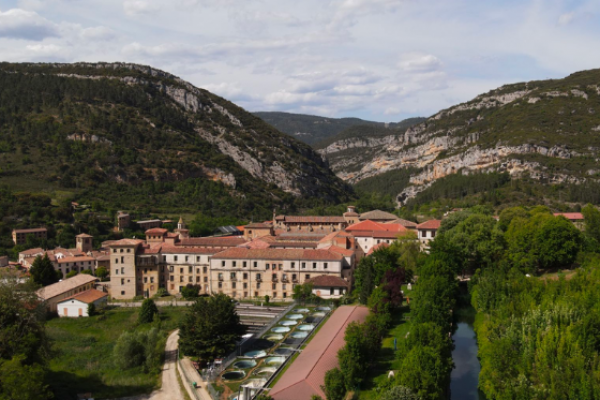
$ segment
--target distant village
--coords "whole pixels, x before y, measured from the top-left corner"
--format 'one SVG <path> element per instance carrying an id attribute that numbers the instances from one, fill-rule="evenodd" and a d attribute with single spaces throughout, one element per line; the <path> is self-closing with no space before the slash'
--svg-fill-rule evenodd
<path id="1" fill-rule="evenodd" d="M 340 298 L 352 288 L 353 272 L 361 258 L 412 233 L 414 240 L 419 240 L 422 251 L 426 251 L 441 225 L 441 220 L 429 220 L 420 224 L 399 218 L 393 214 L 378 209 L 360 214 L 350 205 L 342 216 L 298 216 L 274 215 L 272 220 L 240 226 L 221 227 L 219 236 L 205 237 L 191 237 L 181 217 L 172 233 L 161 226 L 168 221 L 159 220 L 137 221 L 137 225 L 145 230 L 145 239 L 125 239 L 103 242 L 98 250 L 93 249 L 92 236 L 84 233 L 76 235 L 76 248 L 31 249 L 20 252 L 17 263 L 9 263 L 7 258 L 0 259 L 0 266 L 13 265 L 29 271 L 36 257 L 47 254 L 55 269 L 65 277 L 74 270 L 78 275 L 40 289 L 37 294 L 44 300 L 49 311 L 58 312 L 60 316 L 82 316 L 85 312 L 85 303 L 106 301 L 108 297 L 117 300 L 128 300 L 141 297 L 152 297 L 161 289 L 171 295 L 178 295 L 186 285 L 197 287 L 200 294 L 224 293 L 235 299 L 269 298 L 275 301 L 291 300 L 294 286 L 311 282 L 315 295 L 325 299 Z M 41 240 L 46 238 L 46 227 L 31 229 L 17 229 L 12 232 L 15 245 L 24 243 L 29 234 Z M 118 212 L 116 228 L 123 231 L 131 222 L 128 213 Z M 94 274 L 100 266 L 109 270 L 109 279 L 102 282 L 91 274 L 78 274 L 86 270 Z M 580 227 L 583 221 L 582 213 L 562 213 L 565 217 Z M 66 299 L 82 303 L 77 312 L 58 305 Z"/>

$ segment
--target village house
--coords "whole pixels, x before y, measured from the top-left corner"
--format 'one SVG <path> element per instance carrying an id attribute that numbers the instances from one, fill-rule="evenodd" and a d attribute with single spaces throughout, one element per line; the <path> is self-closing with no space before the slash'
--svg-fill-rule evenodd
<path id="1" fill-rule="evenodd" d="M 43 227 L 38 228 L 24 229 L 14 229 L 12 232 L 12 236 L 13 242 L 17 245 L 25 244 L 28 236 L 30 235 L 39 240 L 47 240 L 47 228 Z"/>
<path id="2" fill-rule="evenodd" d="M 57 307 L 58 303 L 67 298 L 84 292 L 94 288 L 95 283 L 99 279 L 87 274 L 80 274 L 75 276 L 47 286 L 35 291 L 39 299 L 43 301 L 46 309 L 50 312 L 57 312 Z"/>
<path id="3" fill-rule="evenodd" d="M 437 220 L 433 219 L 435 220 L 430 220 L 422 223 L 417 226 L 418 235 L 418 239 L 421 244 L 421 250 L 428 251 L 429 247 L 429 242 L 434 240 L 435 236 L 441 225 L 441 220 Z"/>
<path id="4" fill-rule="evenodd" d="M 122 231 L 127 228 L 129 227 L 131 220 L 130 215 L 127 213 L 122 211 L 118 211 L 117 216 L 117 227 L 118 231 Z"/>
<path id="5" fill-rule="evenodd" d="M 72 271 L 79 273 L 85 270 L 90 270 L 93 274 L 99 266 L 109 267 L 108 251 L 93 251 L 93 236 L 84 233 L 76 236 L 76 247 L 72 249 L 67 249 L 59 247 L 52 250 L 45 250 L 41 248 L 36 248 L 23 251 L 19 253 L 18 258 L 19 263 L 25 268 L 29 270 L 38 256 L 43 257 L 46 253 L 52 264 L 56 270 L 61 272 L 63 277 Z"/>
<path id="6" fill-rule="evenodd" d="M 107 303 L 108 294 L 95 289 L 91 289 L 69 297 L 57 303 L 57 312 L 59 317 L 89 317 L 88 308 L 90 304 L 94 304 L 96 308 L 101 307 Z"/>
<path id="7" fill-rule="evenodd" d="M 366 220 L 348 227 L 345 231 L 353 235 L 357 245 L 364 254 L 368 254 L 376 246 L 384 243 L 388 245 L 397 240 L 399 236 L 405 235 L 408 231 L 405 227 L 399 224 L 387 224 Z"/>

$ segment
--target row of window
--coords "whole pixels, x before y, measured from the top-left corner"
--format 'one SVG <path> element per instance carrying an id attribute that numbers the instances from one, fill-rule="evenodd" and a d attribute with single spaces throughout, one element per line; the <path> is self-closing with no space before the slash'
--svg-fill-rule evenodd
<path id="1" fill-rule="evenodd" d="M 283 271 L 283 264 L 275 264 L 265 263 L 265 269 L 267 270 L 271 269 L 274 270 L 278 269 Z M 290 262 L 290 269 L 295 269 L 296 265 L 296 262 Z M 301 262 L 301 268 L 306 269 L 307 262 Z M 312 266 L 313 269 L 317 269 L 318 263 L 313 261 Z M 221 263 L 221 267 L 226 267 L 226 261 L 222 259 Z M 247 268 L 247 262 L 243 260 L 242 264 L 242 268 Z M 237 267 L 237 261 L 232 261 L 231 267 Z M 328 264 L 326 261 L 323 265 L 323 269 L 328 269 Z M 258 267 L 258 262 L 254 261 L 253 263 L 253 267 L 256 268 Z"/>

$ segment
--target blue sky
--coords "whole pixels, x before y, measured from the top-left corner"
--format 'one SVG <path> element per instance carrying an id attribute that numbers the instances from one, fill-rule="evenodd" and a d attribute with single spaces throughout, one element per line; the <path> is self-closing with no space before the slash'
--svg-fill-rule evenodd
<path id="1" fill-rule="evenodd" d="M 338 117 L 352 116 L 381 121 L 396 121 L 413 116 L 429 116 L 440 110 L 507 83 L 561 77 L 580 70 L 600 67 L 600 1 L 521 0 L 516 1 L 455 0 L 26 0 L 0 0 L 0 54 L 3 61 L 124 61 L 148 64 L 170 72 L 226 98 L 251 111 L 274 110 Z"/>

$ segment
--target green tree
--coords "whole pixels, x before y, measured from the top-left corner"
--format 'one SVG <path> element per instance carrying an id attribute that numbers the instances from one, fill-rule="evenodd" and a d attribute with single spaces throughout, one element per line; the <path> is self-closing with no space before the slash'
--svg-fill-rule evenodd
<path id="1" fill-rule="evenodd" d="M 353 322 L 347 326 L 344 337 L 345 341 L 345 345 L 338 353 L 338 358 L 341 372 L 342 372 L 347 391 L 354 390 L 365 379 L 370 363 L 372 353 L 370 353 L 371 348 L 364 330 L 366 325 Z"/>
<path id="2" fill-rule="evenodd" d="M 92 302 L 88 304 L 87 311 L 89 317 L 95 316 L 97 313 L 96 307 L 94 303 Z"/>
<path id="3" fill-rule="evenodd" d="M 68 278 L 66 279 L 71 278 L 75 276 L 79 274 L 78 273 L 76 270 L 71 270 L 68 274 L 67 272 L 66 278 Z"/>
<path id="4" fill-rule="evenodd" d="M 325 394 L 327 400 L 344 400 L 346 393 L 346 388 L 344 380 L 344 375 L 339 368 L 333 368 L 335 369 L 328 370 L 325 375 L 324 382 L 325 384 L 321 387 Z"/>
<path id="5" fill-rule="evenodd" d="M 581 211 L 584 216 L 585 226 L 585 234 L 591 237 L 600 243 L 600 212 L 594 205 L 588 204 L 583 207 Z"/>
<path id="6" fill-rule="evenodd" d="M 222 357 L 234 350 L 237 343 L 245 332 L 245 328 L 241 324 L 235 308 L 235 304 L 229 296 L 222 294 L 207 297 L 198 298 L 185 313 L 180 328 L 180 346 L 183 353 L 190 356 L 194 356 L 210 362 L 216 358 Z"/>
<path id="7" fill-rule="evenodd" d="M 379 399 L 380 400 L 421 400 L 421 398 L 410 389 L 404 386 L 396 386 L 383 393 Z"/>
<path id="8" fill-rule="evenodd" d="M 45 253 L 43 259 L 40 255 L 35 259 L 30 270 L 31 276 L 34 282 L 40 285 L 45 286 L 55 283 L 58 281 L 56 273 L 51 261 L 49 259 L 47 253 Z"/>
<path id="9" fill-rule="evenodd" d="M 102 266 L 101 266 L 97 268 L 95 272 L 95 275 L 102 280 L 104 280 L 107 276 L 108 278 L 108 271 L 106 267 Z"/>
<path id="10" fill-rule="evenodd" d="M 139 324 L 150 323 L 154 320 L 154 316 L 158 313 L 158 309 L 156 305 L 152 299 L 145 299 L 142 303 L 139 314 L 138 319 Z"/>
<path id="11" fill-rule="evenodd" d="M 199 297 L 199 293 L 200 287 L 197 285 L 189 284 L 184 287 L 183 287 L 181 291 L 182 295 L 185 299 L 193 299 Z"/>
<path id="12" fill-rule="evenodd" d="M 24 357 L 15 357 L 10 360 L 4 360 L 0 359 L 0 400 L 45 400 L 53 398 L 53 397 L 47 386 L 44 382 L 46 373 L 43 367 L 36 363 L 30 365 L 24 364 Z"/>
<path id="13" fill-rule="evenodd" d="M 292 298 L 297 301 L 303 304 L 307 301 L 313 297 L 313 283 L 306 283 L 299 285 L 294 285 Z"/>

